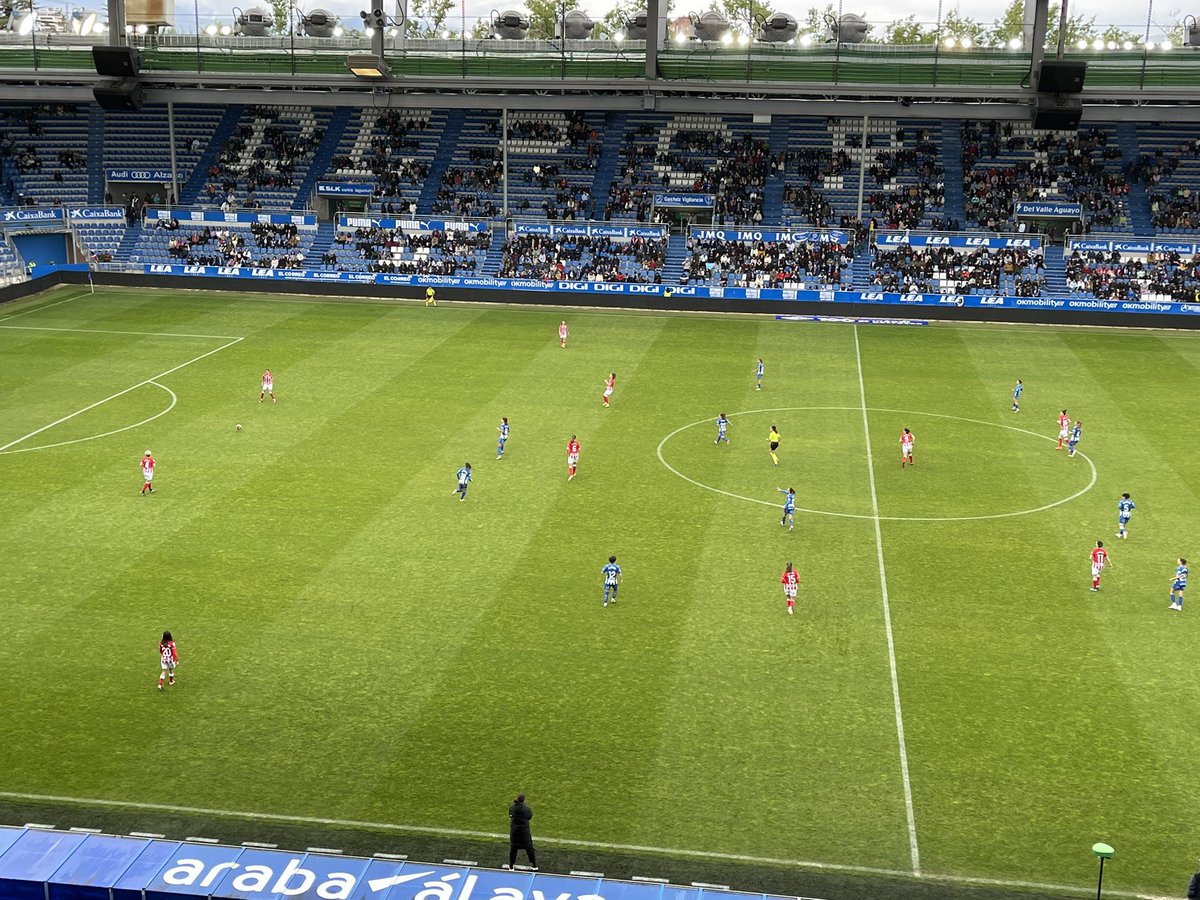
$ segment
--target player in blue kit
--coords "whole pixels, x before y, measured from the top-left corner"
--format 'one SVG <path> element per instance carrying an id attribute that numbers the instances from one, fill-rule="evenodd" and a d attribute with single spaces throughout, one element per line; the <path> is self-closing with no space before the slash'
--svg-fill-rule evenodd
<path id="1" fill-rule="evenodd" d="M 611 595 L 611 602 L 615 604 L 617 597 L 618 589 L 622 579 L 621 568 L 616 564 L 617 557 L 613 554 L 606 565 L 602 568 L 601 572 L 604 578 L 604 588 L 603 605 L 606 609 L 609 604 Z"/>
<path id="2" fill-rule="evenodd" d="M 787 489 L 777 488 L 779 492 L 785 494 L 785 499 L 783 509 L 783 514 L 780 522 L 781 526 L 787 523 L 789 532 L 794 531 L 795 495 L 795 490 L 791 487 Z"/>
<path id="3" fill-rule="evenodd" d="M 1182 611 L 1184 598 L 1184 592 L 1186 588 L 1188 575 L 1187 559 L 1179 558 L 1177 568 L 1173 577 L 1170 597 L 1171 603 L 1169 609 L 1178 611 Z"/>
<path id="4" fill-rule="evenodd" d="M 458 493 L 460 502 L 465 501 L 468 487 L 468 485 L 472 480 L 471 464 L 468 462 L 456 472 L 457 486 L 452 492 Z"/>
<path id="5" fill-rule="evenodd" d="M 1136 505 L 1130 498 L 1130 493 L 1123 493 L 1121 498 L 1118 502 L 1118 531 L 1116 536 L 1123 539 L 1127 539 L 1127 524 Z"/>
<path id="6" fill-rule="evenodd" d="M 501 423 L 498 427 L 499 436 L 497 450 L 497 460 L 502 459 L 510 428 L 506 417 L 502 417 Z"/>
<path id="7" fill-rule="evenodd" d="M 729 444 L 730 442 L 727 435 L 728 419 L 725 413 L 720 413 L 716 421 L 718 429 L 717 437 L 713 444 L 718 444 L 722 442 Z"/>
<path id="8" fill-rule="evenodd" d="M 756 390 L 761 390 L 761 386 L 764 373 L 764 363 L 761 357 L 759 358 L 757 363 L 756 376 Z"/>
<path id="9" fill-rule="evenodd" d="M 1014 388 L 1013 392 L 1012 411 L 1019 412 L 1019 408 L 1020 398 L 1023 391 L 1023 385 L 1022 380 L 1018 379 Z"/>
<path id="10" fill-rule="evenodd" d="M 1076 451 L 1076 447 L 1081 437 L 1081 420 L 1076 420 L 1069 437 L 1067 446 L 1068 452 L 1068 457 L 1074 457 Z"/>

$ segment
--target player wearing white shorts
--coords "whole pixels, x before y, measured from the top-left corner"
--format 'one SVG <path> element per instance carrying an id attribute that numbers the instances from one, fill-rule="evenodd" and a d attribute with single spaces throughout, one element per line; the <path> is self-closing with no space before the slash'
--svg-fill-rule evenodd
<path id="1" fill-rule="evenodd" d="M 175 685 L 175 671 L 178 664 L 178 653 L 170 631 L 165 631 L 159 645 L 161 670 L 158 686 L 160 691 L 164 689 L 164 679 L 171 685 Z"/>
<path id="2" fill-rule="evenodd" d="M 266 369 L 262 377 L 262 384 L 260 394 L 260 403 L 263 402 L 264 397 L 269 395 L 273 403 L 277 402 L 273 390 L 273 375 L 269 369 Z"/>

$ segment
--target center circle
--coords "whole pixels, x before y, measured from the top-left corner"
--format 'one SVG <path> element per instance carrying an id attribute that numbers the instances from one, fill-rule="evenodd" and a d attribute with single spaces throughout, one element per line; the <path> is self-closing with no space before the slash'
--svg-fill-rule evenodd
<path id="1" fill-rule="evenodd" d="M 820 415 L 855 413 L 858 433 L 857 444 L 864 468 L 866 464 L 865 454 L 861 454 L 864 437 L 861 416 L 866 414 L 891 415 L 908 418 L 896 426 L 897 435 L 901 426 L 910 426 L 912 417 L 947 420 L 1017 433 L 1052 443 L 1056 438 L 1017 426 L 948 414 L 853 406 L 814 406 L 810 407 L 783 407 L 747 410 L 727 414 L 731 421 L 730 434 L 735 441 L 740 439 L 732 420 L 742 417 L 797 412 Z M 906 521 L 943 522 L 999 519 L 1039 513 L 1071 502 L 1091 490 L 1099 479 L 1095 463 L 1085 454 L 1077 450 L 1076 455 L 1086 463 L 1091 477 L 1085 486 L 1066 496 L 1040 505 L 989 513 L 956 515 L 878 515 L 879 521 Z M 676 476 L 702 489 L 738 500 L 778 508 L 782 506 L 782 497 L 770 500 L 729 491 L 692 477 L 671 464 L 664 455 L 664 448 L 678 435 L 703 426 L 715 427 L 716 415 L 677 427 L 661 439 L 656 451 L 659 462 Z M 874 514 L 804 507 L 800 505 L 807 492 L 798 490 L 796 512 L 842 518 L 875 520 Z M 786 433 L 780 452 L 781 461 L 792 459 L 799 453 L 810 458 L 815 450 L 793 435 L 791 440 Z M 880 463 L 878 454 L 872 453 L 873 475 L 877 485 L 880 481 Z M 914 427 L 917 438 L 915 459 L 923 460 L 921 433 Z M 957 453 L 972 453 L 969 447 L 955 447 Z M 762 455 L 766 460 L 766 444 L 764 439 Z M 867 488 L 864 484 L 862 494 L 867 495 Z M 733 447 L 720 447 L 721 452 Z M 873 435 L 872 446 L 878 444 Z M 762 438 L 767 434 L 764 426 Z"/>

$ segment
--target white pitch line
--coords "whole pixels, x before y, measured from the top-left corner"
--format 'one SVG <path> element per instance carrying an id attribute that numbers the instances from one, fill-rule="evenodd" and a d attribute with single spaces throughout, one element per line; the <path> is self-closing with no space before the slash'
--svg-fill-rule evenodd
<path id="1" fill-rule="evenodd" d="M 0 800 L 48 802 L 80 806 L 104 807 L 309 825 L 358 828 L 371 830 L 458 837 L 470 837 L 502 840 L 508 838 L 508 832 L 489 832 L 428 826 L 424 826 L 205 808 L 132 801 L 120 801 L 15 792 L 0 791 Z M 913 872 L 905 870 L 685 849 L 680 849 L 539 836 L 539 841 L 546 844 L 704 859 L 782 866 L 804 869 L 912 878 Z M 1089 896 L 1093 891 L 1090 886 L 1061 884 L 971 876 L 924 873 L 917 876 L 921 881 L 1031 889 Z M 1112 890 L 1105 892 L 1112 896 L 1144 900 L 1154 896 L 1143 892 Z"/>
<path id="2" fill-rule="evenodd" d="M 223 345 L 146 379 L 132 386 L 122 390 L 35 430 L 0 447 L 0 453 L 32 437 L 112 400 L 127 394 L 136 389 L 166 376 L 217 353 L 243 340 L 239 337 L 231 340 Z"/>
<path id="3" fill-rule="evenodd" d="M 177 395 L 169 388 L 155 381 L 150 381 L 149 383 L 167 392 L 171 396 L 171 401 L 167 408 L 141 421 L 99 434 L 50 444 L 6 450 L 0 450 L 0 455 L 5 455 L 30 452 L 71 445 L 103 438 L 139 427 L 171 412 L 177 403 Z"/>
<path id="4" fill-rule="evenodd" d="M 151 332 L 116 330 L 56 327 L 34 326 L 22 326 L 0 325 L 0 329 L 72 333 L 125 335 L 132 336 L 161 337 L 176 337 L 221 340 L 233 340 L 235 336 L 221 335 L 160 332 Z"/>
<path id="5" fill-rule="evenodd" d="M 86 293 L 82 293 L 77 295 L 52 303 L 26 310 L 2 317 L 0 317 L 0 321 L 6 321 L 32 313 L 37 312 L 70 302 L 89 295 Z"/>
<path id="6" fill-rule="evenodd" d="M 874 472 L 868 412 L 857 323 L 853 331 L 868 470 L 873 520 L 886 636 L 897 733 L 913 874 L 919 877 L 921 873 L 919 852 L 901 704 L 896 661 L 878 503 Z"/>

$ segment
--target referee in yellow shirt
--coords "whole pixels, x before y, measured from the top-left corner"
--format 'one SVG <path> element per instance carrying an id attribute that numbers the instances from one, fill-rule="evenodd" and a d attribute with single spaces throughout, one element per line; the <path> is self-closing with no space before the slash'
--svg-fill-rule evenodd
<path id="1" fill-rule="evenodd" d="M 779 446 L 780 436 L 776 425 L 772 425 L 768 437 L 770 455 L 774 466 L 779 466 L 778 458 L 776 452 Z"/>
<path id="2" fill-rule="evenodd" d="M 431 286 L 426 288 L 425 297 L 425 305 L 428 306 L 432 305 L 436 306 L 435 288 Z"/>

